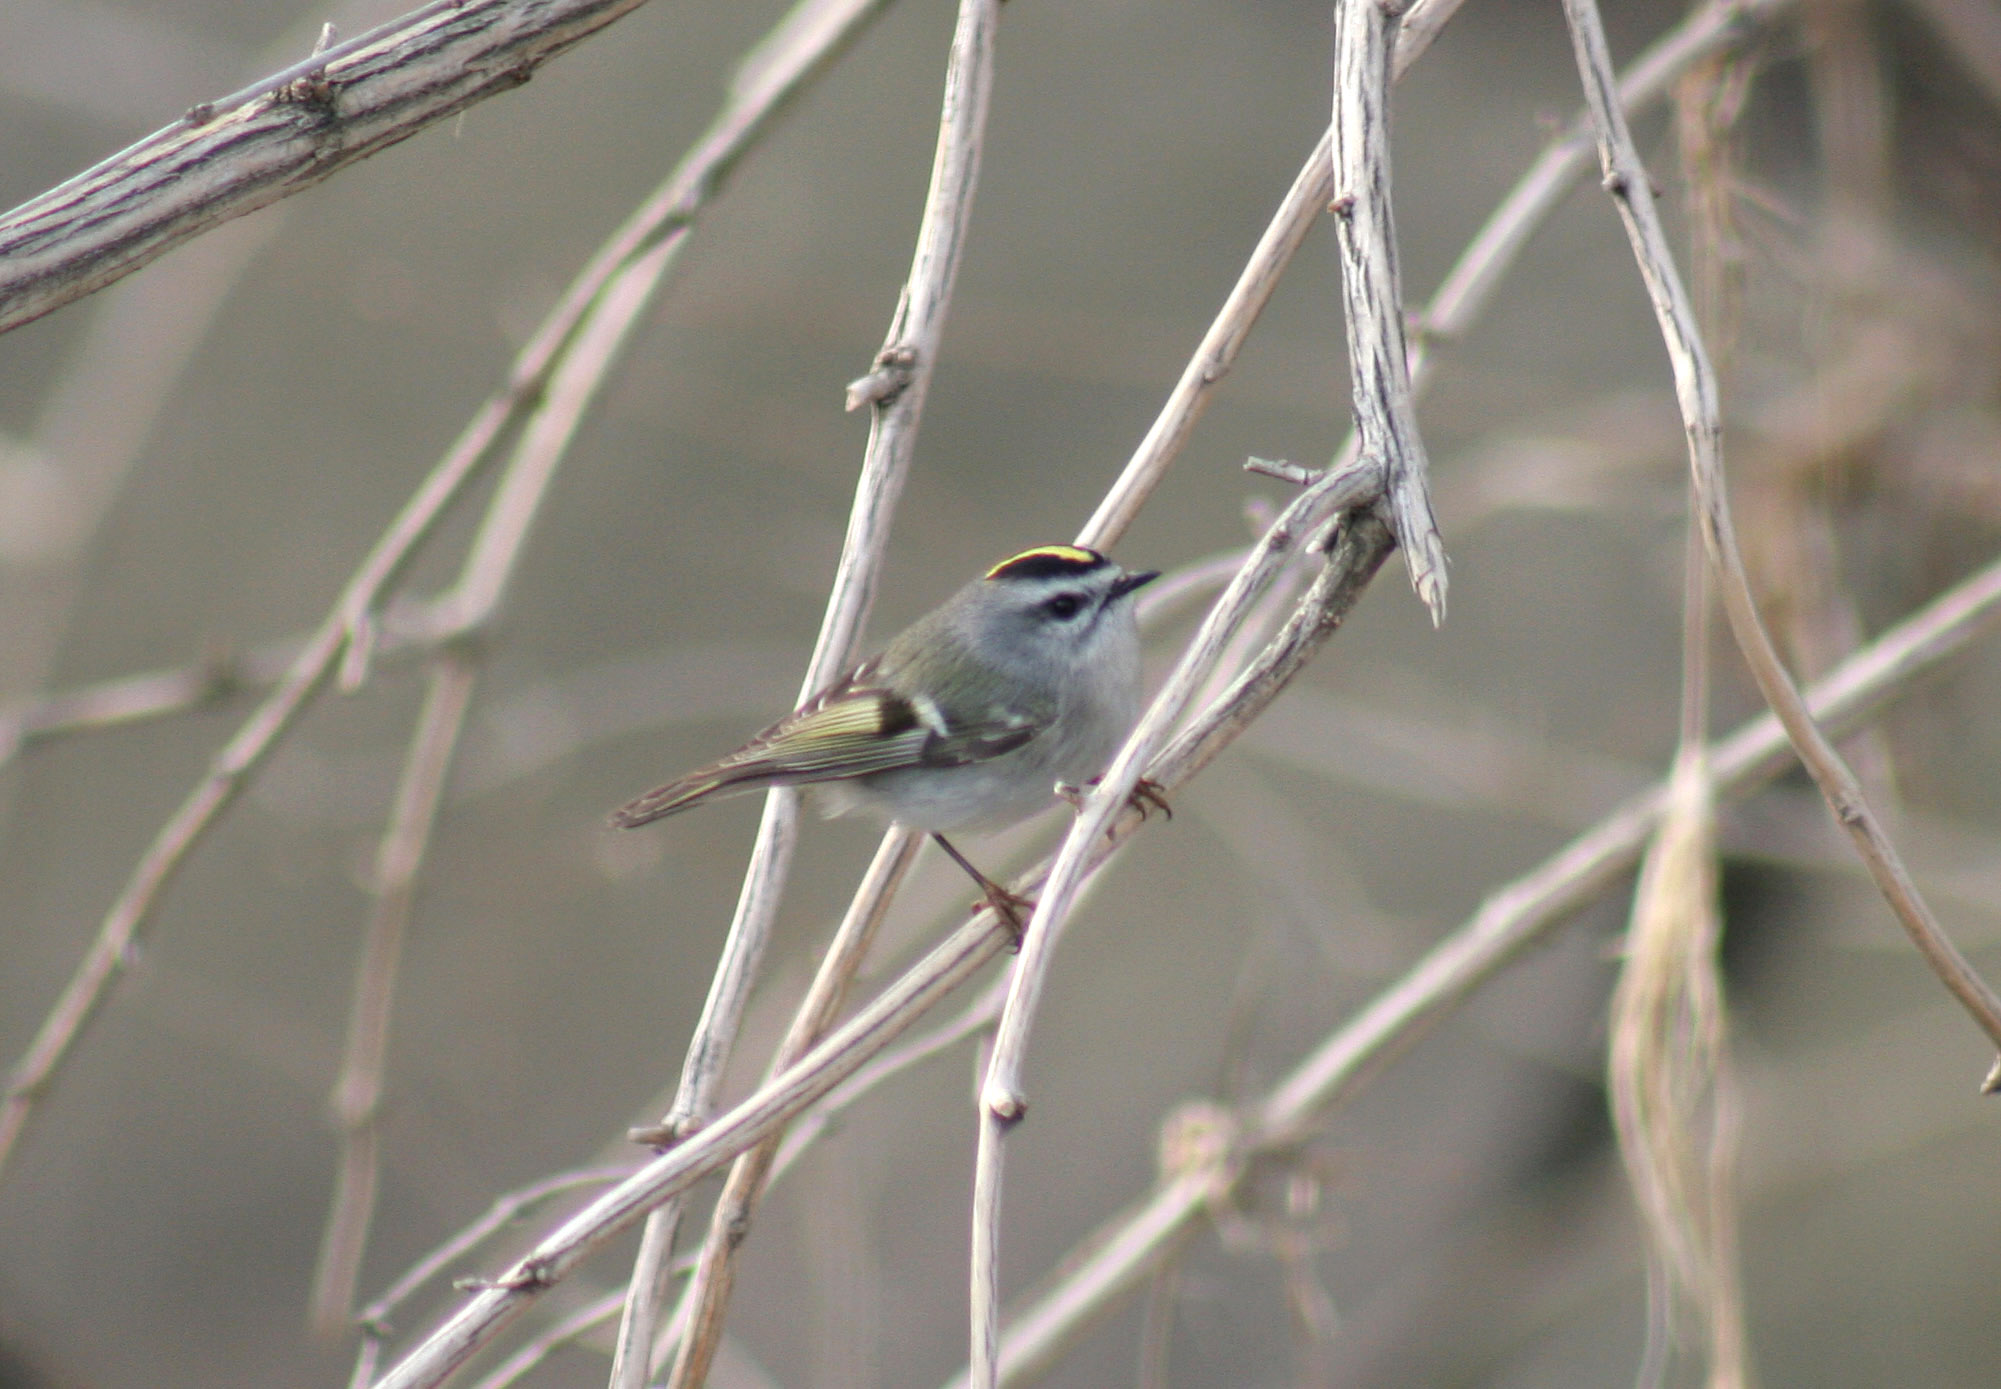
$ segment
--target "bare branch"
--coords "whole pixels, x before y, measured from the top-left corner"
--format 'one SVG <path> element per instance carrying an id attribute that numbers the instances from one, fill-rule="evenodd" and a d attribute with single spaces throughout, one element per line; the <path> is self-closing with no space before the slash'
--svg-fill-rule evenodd
<path id="1" fill-rule="evenodd" d="M 0 1172 L 43 1090 L 129 960 L 157 900 L 188 855 L 321 690 L 337 659 L 350 687 L 363 679 L 376 628 L 374 611 L 449 508 L 484 467 L 509 426 L 541 407 L 554 374 L 583 332 L 595 333 L 590 353 L 609 359 L 692 225 L 728 173 L 807 78 L 822 70 L 884 0 L 853 0 L 853 23 L 828 32 L 801 63 L 759 65 L 737 84 L 730 103 L 670 177 L 627 221 L 576 278 L 513 362 L 507 382 L 482 405 L 367 555 L 274 689 L 212 760 L 209 772 L 155 838 L 110 910 L 72 980 L 10 1077 L 0 1117 Z M 583 368 L 545 419 L 542 446 L 520 445 L 492 516 L 517 541 L 554 461 L 546 444 L 566 438 L 592 387 L 593 372 Z M 485 531 L 471 567 L 466 616 L 484 621 L 482 602 L 497 600 L 512 562 L 504 545 L 484 543 L 499 532 Z"/>
<path id="2" fill-rule="evenodd" d="M 369 918 L 364 931 L 344 1058 L 329 1104 L 341 1137 L 341 1162 L 309 1300 L 311 1325 L 318 1334 L 329 1337 L 347 1329 L 374 1206 L 379 1174 L 379 1121 L 391 1014 L 403 943 L 413 912 L 418 879 L 477 678 L 478 668 L 468 652 L 445 654 L 432 669 L 392 811 L 377 852 Z"/>
<path id="3" fill-rule="evenodd" d="M 540 1294 L 656 1207 L 787 1123 L 884 1050 L 909 1026 L 1003 949 L 1010 935 L 985 908 L 826 1038 L 805 1057 L 547 1236 L 379 1381 L 377 1389 L 413 1389 L 437 1384 L 521 1314 Z M 1359 594 L 1317 583 L 1312 601 L 1326 605 L 1313 619 L 1303 610 L 1228 695 L 1181 734 L 1148 771 L 1169 791 L 1204 768 L 1304 665 L 1333 628 L 1324 620 Z M 1085 871 L 1099 870 L 1143 819 L 1131 810 L 1091 846 Z M 1360 525 L 1357 536 L 1380 536 L 1381 556 L 1387 553 L 1387 531 Z M 1323 479 L 1323 496 L 1338 497 L 1338 492 Z"/>
<path id="4" fill-rule="evenodd" d="M 1407 0 L 1344 0 L 1336 9 L 1333 140 L 1333 202 L 1342 261 L 1343 300 L 1353 404 L 1363 454 L 1384 470 L 1388 510 L 1416 591 L 1437 625 L 1444 620 L 1448 584 L 1444 546 L 1430 500 L 1427 458 L 1416 423 L 1404 326 L 1404 309 L 1391 196 L 1389 116 L 1392 52 Z"/>
<path id="5" fill-rule="evenodd" d="M 1084 802 L 1059 851 L 1026 928 L 980 1095 L 981 1116 L 975 1178 L 972 1248 L 972 1384 L 993 1384 L 998 1356 L 998 1231 L 1002 1149 L 1006 1134 L 1027 1112 L 1021 1076 L 1027 1042 L 1060 933 L 1100 841 L 1129 803 L 1143 768 L 1160 756 L 1149 775 L 1162 785 L 1178 781 L 1188 733 L 1167 748 L 1169 734 L 1234 633 L 1294 548 L 1318 532 L 1325 516 L 1371 501 L 1379 493 L 1380 473 L 1360 464 L 1348 472 L 1332 471 L 1308 488 L 1271 526 L 1212 610 L 1124 747 Z M 1310 632 L 1309 655 L 1338 624 L 1361 589 L 1339 587 L 1350 578 L 1344 565 L 1371 577 L 1389 547 L 1388 534 L 1358 513 L 1346 519 L 1335 553 L 1281 635 L 1200 724 L 1214 741 L 1200 765 L 1261 711 L 1277 691 L 1256 683 L 1259 670 L 1283 668 L 1286 681 L 1304 664 L 1274 665 L 1277 656 Z"/>
<path id="6" fill-rule="evenodd" d="M 914 452 L 921 411 L 935 367 L 972 205 L 992 84 L 999 0 L 963 0 L 949 60 L 932 178 L 908 279 L 868 386 L 850 389 L 850 409 L 865 401 L 872 407 L 871 432 L 825 617 L 801 692 L 802 701 L 822 689 L 852 660 L 872 599 L 893 512 Z M 796 837 L 798 792 L 781 787 L 769 794 L 731 927 L 688 1052 L 674 1104 L 662 1126 L 675 1134 L 706 1120 L 732 1049 L 775 915 Z M 664 1296 L 664 1271 L 680 1212 L 676 1202 L 654 1211 L 647 1223 L 618 1336 L 611 1381 L 613 1389 L 642 1389 L 653 1362 L 654 1328 Z M 810 66 L 820 49 L 795 41 L 793 62 Z M 838 32 L 832 19 L 799 27 L 807 37 Z M 804 0 L 799 13 L 841 11 L 818 0 Z M 868 10 L 848 0 L 850 25 Z"/>
<path id="7" fill-rule="evenodd" d="M 527 1340 L 473 1385 L 470 1389 L 506 1389 L 544 1361 L 555 1351 L 593 1330 L 612 1321 L 619 1315 L 624 1299 L 623 1291 L 615 1291 L 594 1299 Z"/>
<path id="8" fill-rule="evenodd" d="M 1598 137 L 1607 190 L 1613 195 L 1654 306 L 1674 372 L 1703 533 L 1732 631 L 1763 695 L 1787 729 L 1807 769 L 1920 954 L 1985 1033 L 2001 1047 L 2001 1003 L 1940 928 L 1851 771 L 1814 722 L 1758 615 L 1734 532 L 1725 482 L 1718 386 L 1655 208 L 1651 185 L 1618 103 L 1608 51 L 1594 0 L 1564 0 L 1581 76 Z"/>
<path id="9" fill-rule="evenodd" d="M 288 196 L 477 102 L 525 83 L 538 67 L 638 6 L 643 0 L 435 0 L 410 14 L 309 58 L 230 97 L 193 106 L 183 119 L 0 217 L 0 333 L 10 330 L 116 281 L 200 232 Z"/>
<path id="10" fill-rule="evenodd" d="M 1239 1135 L 1225 1168 L 1175 1176 L 1134 1208 L 1082 1242 L 1083 1255 L 1066 1261 L 1064 1275 L 1015 1317 L 1002 1338 L 1002 1381 L 1018 1383 L 1042 1371 L 1084 1325 L 1145 1280 L 1164 1252 L 1174 1247 L 1243 1160 L 1293 1145 L 1359 1092 L 1365 1079 L 1531 944 L 1600 894 L 1634 865 L 1669 804 L 1667 787 L 1657 783 L 1521 877 L 1490 892 L 1476 913 L 1316 1048 L 1240 1120 Z M 1811 710 L 1839 733 L 1861 726 L 1940 664 L 2001 623 L 2001 562 L 1970 577 L 1844 661 L 1808 693 Z M 1766 713 L 1708 749 L 1718 797 L 1747 795 L 1793 765 L 1793 748 L 1775 716 Z"/>
<path id="11" fill-rule="evenodd" d="M 773 1134 L 735 1161 L 715 1208 L 687 1300 L 689 1309 L 673 1372 L 668 1382 L 670 1389 L 698 1389 L 704 1382 L 722 1338 L 725 1311 L 735 1282 L 736 1253 L 747 1233 L 759 1197 L 771 1174 L 783 1134 Z M 770 1070 L 773 1075 L 798 1062 L 833 1024 L 895 892 L 923 844 L 922 836 L 898 829 L 885 838 L 818 969 L 814 981 L 774 1055 Z"/>

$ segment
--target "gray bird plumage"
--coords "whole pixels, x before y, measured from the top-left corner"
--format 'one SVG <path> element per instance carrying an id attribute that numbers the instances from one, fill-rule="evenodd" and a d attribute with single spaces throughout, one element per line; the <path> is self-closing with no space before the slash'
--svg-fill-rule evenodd
<path id="1" fill-rule="evenodd" d="M 923 832 L 999 827 L 1046 806 L 1058 782 L 1080 784 L 1100 773 L 1133 726 L 1140 698 L 1140 651 L 1132 594 L 1155 574 L 1127 572 L 1097 552 L 1071 546 L 1046 546 L 1013 556 L 974 580 L 824 691 L 723 758 L 640 797 L 614 815 L 614 824 L 633 828 L 712 799 L 784 785 L 809 786 L 827 813 L 870 812 Z"/>

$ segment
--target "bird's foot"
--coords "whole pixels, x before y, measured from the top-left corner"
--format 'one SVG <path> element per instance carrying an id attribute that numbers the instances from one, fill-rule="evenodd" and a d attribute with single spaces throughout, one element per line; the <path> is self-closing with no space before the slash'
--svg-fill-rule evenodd
<path id="1" fill-rule="evenodd" d="M 1036 903 L 1034 899 L 1015 893 L 1000 885 L 989 880 L 984 883 L 985 894 L 983 899 L 974 903 L 975 909 L 982 905 L 990 907 L 1010 936 L 1009 948 L 1011 953 L 1020 953 L 1027 923 L 1033 913 Z"/>
<path id="2" fill-rule="evenodd" d="M 1153 779 L 1143 777 L 1137 782 L 1129 796 L 1128 805 L 1137 810 L 1144 822 L 1156 808 L 1170 821 L 1174 816 L 1164 787 Z"/>
<path id="3" fill-rule="evenodd" d="M 1148 819 L 1153 811 L 1158 810 L 1171 820 L 1174 814 L 1166 796 L 1165 788 L 1151 779 L 1142 777 L 1129 794 L 1127 804 L 1140 814 L 1142 821 Z M 1055 794 L 1076 812 L 1081 811 L 1086 788 L 1059 781 L 1055 787 Z M 1094 778 L 1086 785 L 1094 787 L 1100 783 L 1101 778 Z"/>

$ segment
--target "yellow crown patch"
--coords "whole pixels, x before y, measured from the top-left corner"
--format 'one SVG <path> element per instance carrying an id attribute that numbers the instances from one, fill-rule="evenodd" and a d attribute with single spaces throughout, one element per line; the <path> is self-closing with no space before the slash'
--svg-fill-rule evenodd
<path id="1" fill-rule="evenodd" d="M 1068 572 L 1079 572 L 1097 568 L 1108 563 L 1104 556 L 1092 550 L 1074 545 L 1058 544 L 1033 548 L 1014 555 L 993 566 L 983 577 L 989 580 L 1005 577 L 1043 577 Z"/>

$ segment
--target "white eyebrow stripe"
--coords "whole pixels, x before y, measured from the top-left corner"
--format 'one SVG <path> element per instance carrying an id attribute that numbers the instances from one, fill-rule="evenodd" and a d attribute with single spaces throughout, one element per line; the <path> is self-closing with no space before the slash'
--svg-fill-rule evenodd
<path id="1" fill-rule="evenodd" d="M 910 703 L 921 725 L 931 733 L 939 737 L 948 736 L 949 727 L 939 706 L 933 698 L 924 694 L 918 694 L 910 697 Z"/>

